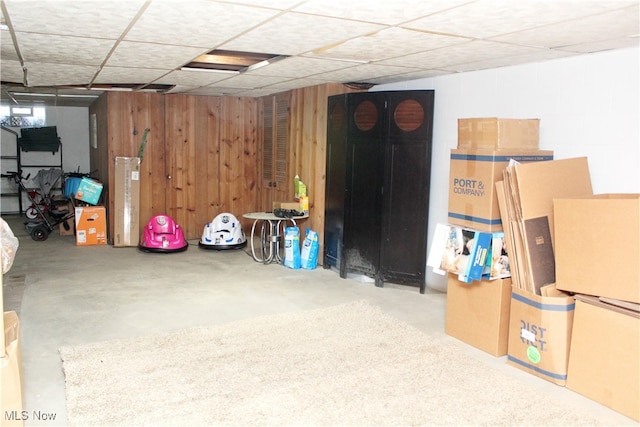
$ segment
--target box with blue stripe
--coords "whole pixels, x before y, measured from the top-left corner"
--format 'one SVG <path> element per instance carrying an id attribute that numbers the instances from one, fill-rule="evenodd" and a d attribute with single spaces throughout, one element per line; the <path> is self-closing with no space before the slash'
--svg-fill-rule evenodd
<path id="1" fill-rule="evenodd" d="M 558 385 L 566 386 L 573 319 L 575 308 L 575 298 L 563 292 L 555 289 L 555 284 L 543 288 L 543 297 L 512 286 L 510 313 L 507 363 Z"/>
<path id="2" fill-rule="evenodd" d="M 448 215 L 448 223 L 487 232 L 503 231 L 502 223 L 496 194 L 495 183 L 503 179 L 503 172 L 512 160 L 523 163 L 553 160 L 554 152 L 547 150 L 536 150 L 520 151 L 502 150 L 498 151 L 488 150 L 473 150 L 451 149 Z"/>

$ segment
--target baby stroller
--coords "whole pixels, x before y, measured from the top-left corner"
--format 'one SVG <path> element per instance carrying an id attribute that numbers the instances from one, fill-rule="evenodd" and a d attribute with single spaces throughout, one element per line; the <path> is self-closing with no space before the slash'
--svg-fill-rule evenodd
<path id="1" fill-rule="evenodd" d="M 144 229 L 139 245 L 141 251 L 153 253 L 172 253 L 185 251 L 188 247 L 188 242 L 185 240 L 183 230 L 169 215 L 160 214 L 152 217 L 149 221 Z"/>
<path id="2" fill-rule="evenodd" d="M 221 213 L 215 217 L 213 221 L 205 225 L 201 239 L 199 243 L 199 247 L 205 249 L 224 250 L 233 249 L 237 249 L 245 247 L 247 242 L 244 232 L 241 225 L 234 215 L 227 213 Z"/>
<path id="3" fill-rule="evenodd" d="M 8 172 L 1 176 L 13 180 L 20 188 L 22 192 L 26 194 L 32 204 L 27 210 L 34 209 L 28 216 L 25 212 L 27 219 L 24 223 L 32 239 L 36 241 L 42 241 L 46 240 L 55 227 L 62 223 L 65 228 L 70 227 L 66 221 L 75 216 L 74 212 L 70 211 L 66 208 L 67 200 L 62 201 L 65 205 L 63 208 L 59 200 L 54 201 L 50 193 L 53 186 L 61 176 L 61 171 L 57 178 L 48 172 L 40 173 L 33 179 L 42 187 L 37 200 L 35 197 L 36 193 L 26 188 L 24 182 L 29 179 L 30 174 L 25 177 L 22 176 L 22 171 L 17 172 Z"/>

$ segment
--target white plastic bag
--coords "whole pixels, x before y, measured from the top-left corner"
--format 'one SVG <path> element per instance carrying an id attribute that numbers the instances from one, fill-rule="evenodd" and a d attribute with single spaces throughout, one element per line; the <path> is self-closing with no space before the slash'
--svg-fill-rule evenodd
<path id="1" fill-rule="evenodd" d="M 7 273 L 12 266 L 19 243 L 18 239 L 14 235 L 10 227 L 4 219 L 0 218 L 0 243 L 1 249 L 2 271 L 3 274 Z"/>

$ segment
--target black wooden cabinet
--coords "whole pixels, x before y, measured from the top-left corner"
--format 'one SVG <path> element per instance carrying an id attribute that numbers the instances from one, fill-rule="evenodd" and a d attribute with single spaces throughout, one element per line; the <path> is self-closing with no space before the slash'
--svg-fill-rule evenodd
<path id="1" fill-rule="evenodd" d="M 342 278 L 349 273 L 358 273 L 374 278 L 377 286 L 383 286 L 384 281 L 419 286 L 422 293 L 425 289 L 425 282 L 434 90 L 394 91 L 355 93 L 332 96 L 328 99 L 327 153 L 326 176 L 324 255 L 324 266 L 338 268 Z"/>

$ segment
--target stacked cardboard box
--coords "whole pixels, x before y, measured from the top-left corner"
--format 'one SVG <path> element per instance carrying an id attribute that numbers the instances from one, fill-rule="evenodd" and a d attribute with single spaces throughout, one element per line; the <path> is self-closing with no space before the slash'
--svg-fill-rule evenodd
<path id="1" fill-rule="evenodd" d="M 591 196 L 554 199 L 556 281 L 558 289 L 577 294 L 566 387 L 595 400 L 640 422 L 640 276 L 640 194 L 599 194 Z"/>
<path id="2" fill-rule="evenodd" d="M 458 148 L 451 151 L 448 216 L 448 224 L 438 224 L 427 264 L 440 274 L 449 273 L 445 332 L 465 342 L 496 356 L 501 356 L 507 353 L 511 284 L 508 257 L 502 246 L 504 235 L 495 186 L 496 181 L 501 180 L 503 172 L 513 158 L 520 162 L 540 162 L 553 160 L 553 151 L 538 150 L 539 119 L 503 119 L 491 118 L 474 118 L 458 120 Z"/>

